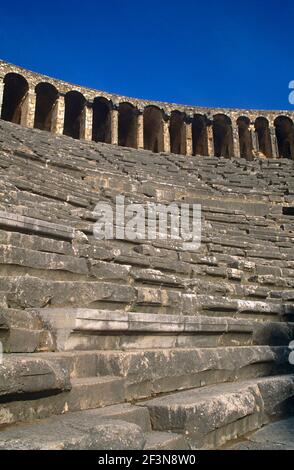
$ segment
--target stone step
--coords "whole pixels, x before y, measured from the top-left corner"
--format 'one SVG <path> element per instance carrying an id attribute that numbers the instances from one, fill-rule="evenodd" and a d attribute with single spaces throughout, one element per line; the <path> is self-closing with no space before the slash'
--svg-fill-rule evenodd
<path id="1" fill-rule="evenodd" d="M 259 325 L 252 321 L 223 318 L 199 316 L 158 315 L 142 313 L 127 313 L 123 311 L 106 311 L 88 310 L 86 315 L 77 313 L 77 309 L 66 309 L 66 316 L 62 310 L 57 313 L 55 309 L 51 312 L 40 312 L 44 322 L 39 322 L 38 328 L 32 328 L 28 314 L 30 312 L 12 309 L 3 309 L 5 318 L 0 314 L 0 339 L 5 353 L 26 353 L 40 351 L 58 351 L 108 349 L 121 349 L 128 350 L 132 349 L 173 347 L 178 348 L 189 347 L 209 347 L 251 344 L 255 341 L 260 344 L 283 345 L 289 343 L 288 339 L 293 329 L 291 325 L 277 323 L 275 336 L 271 332 L 272 323 L 266 322 Z"/>
<path id="2" fill-rule="evenodd" d="M 70 412 L 65 411 L 62 415 L 39 420 L 32 423 L 25 423 L 7 426 L 0 431 L 0 449 L 48 449 L 99 449 L 103 450 L 112 449 L 142 449 L 147 440 L 145 436 L 150 436 L 151 430 L 150 416 L 147 409 L 126 403 L 117 405 L 108 406 L 99 409 Z M 139 444 L 128 440 L 127 437 L 129 432 L 132 437 L 139 435 Z"/>
<path id="3" fill-rule="evenodd" d="M 43 322 L 44 326 L 50 333 L 53 350 L 59 351 L 66 350 L 125 349 L 159 348 L 204 346 L 237 345 L 252 344 L 254 332 L 261 329 L 259 324 L 249 320 L 224 317 L 220 318 L 197 315 L 173 315 L 149 314 L 141 312 L 127 312 L 120 310 L 109 310 L 62 308 L 46 308 L 32 310 Z"/>
<path id="4" fill-rule="evenodd" d="M 188 444 L 184 436 L 179 434 L 164 432 L 156 432 L 154 431 L 145 435 L 146 440 L 144 450 L 188 450 L 189 448 Z"/>
<path id="5" fill-rule="evenodd" d="M 75 236 L 74 229 L 64 225 L 49 222 L 8 212 L 4 211 L 0 211 L 0 228 L 4 229 L 13 230 L 18 230 L 25 233 L 27 232 L 50 236 L 53 238 L 68 240 L 72 240 Z"/>
<path id="6" fill-rule="evenodd" d="M 31 314 L 35 314 L 43 323 L 43 328 L 47 332 L 46 343 L 40 346 L 41 350 L 49 349 L 57 351 L 109 349 L 119 350 L 167 348 L 234 346 L 242 346 L 256 344 L 280 346 L 288 344 L 293 331 L 293 325 L 279 322 L 256 321 L 256 319 L 234 318 L 229 316 L 185 315 L 179 315 L 153 314 L 141 312 L 128 312 L 121 310 L 109 310 L 74 308 L 45 308 L 28 310 Z M 237 308 L 244 311 L 254 309 L 255 302 L 241 302 Z M 273 306 L 261 301 L 259 307 L 267 316 L 268 312 L 275 311 Z M 237 307 L 239 301 L 235 300 L 231 302 L 227 301 L 228 309 Z M 276 308 L 281 308 L 276 303 Z"/>
<path id="7" fill-rule="evenodd" d="M 72 178 L 67 174 L 63 173 L 63 174 L 59 171 L 57 172 L 51 169 L 50 173 L 46 170 L 39 164 L 34 168 L 34 164 L 30 162 L 35 174 L 35 181 L 38 181 L 39 178 L 44 185 L 44 180 L 48 179 L 52 186 L 53 187 L 60 187 L 60 180 L 66 189 L 67 187 L 69 191 L 74 189 L 74 183 L 77 187 L 77 194 L 86 195 L 91 195 L 91 188 L 86 188 L 86 182 L 82 186 L 80 182 L 77 178 Z M 158 185 L 158 182 L 164 183 L 165 182 L 157 173 L 155 181 Z M 24 180 L 21 181 L 24 187 L 33 187 L 29 185 L 28 179 Z M 114 175 L 112 162 L 110 162 L 108 170 L 111 170 L 112 177 Z M 22 163 L 22 160 L 14 156 L 15 159 L 20 167 Z M 209 192 L 209 188 L 204 184 L 198 188 L 205 189 Z M 89 173 L 93 173 L 93 168 L 88 167 L 87 169 Z M 115 178 L 118 179 L 122 179 L 122 175 L 116 175 Z M 176 188 L 180 189 L 182 187 L 175 182 Z M 179 179 L 181 179 L 181 175 L 177 175 Z M 14 174 L 17 174 L 16 170 L 14 170 Z M 186 185 L 187 186 L 189 185 L 189 181 L 188 181 Z M 19 180 L 22 175 L 18 176 Z M 78 171 L 78 163 L 76 167 Z M 21 171 L 25 173 L 25 169 Z M 230 214 L 229 210 L 226 214 Z M 130 174 L 131 178 L 134 175 Z M 47 189 L 47 191 L 50 196 L 50 193 Z M 97 169 L 99 173 L 99 168 L 97 168 Z M 100 171 L 103 171 L 101 167 Z M 35 184 L 36 188 L 38 186 Z M 93 195 L 95 196 L 95 192 Z"/>
<path id="8" fill-rule="evenodd" d="M 230 298 L 218 295 L 207 295 L 199 294 L 197 297 L 199 309 L 207 314 L 219 316 L 234 315 L 245 318 L 249 317 L 254 314 L 254 318 L 267 319 L 271 320 L 275 318 L 278 318 L 284 315 L 284 305 L 272 299 L 267 299 L 263 301 L 238 298 Z"/>
<path id="9" fill-rule="evenodd" d="M 18 398 L 40 394 L 45 392 L 51 394 L 70 390 L 71 388 L 68 371 L 57 364 L 48 361 L 44 358 L 31 355 L 23 356 L 4 354 L 0 366 L 0 395 L 2 400 L 10 400 Z"/>
<path id="10" fill-rule="evenodd" d="M 128 400 L 147 398 L 155 395 L 205 386 L 218 383 L 231 382 L 289 372 L 292 370 L 288 362 L 289 351 L 288 347 L 255 346 L 245 347 L 234 347 L 170 349 L 123 352 L 115 352 L 109 351 L 97 352 L 97 374 L 102 375 L 117 375 L 125 378 L 126 396 Z"/>
<path id="11" fill-rule="evenodd" d="M 130 450 L 143 449 L 145 444 L 146 440 L 143 430 L 136 424 L 117 418 L 105 417 L 95 410 L 64 414 L 66 415 L 56 416 L 27 425 L 22 424 L 7 428 L 0 432 L 0 449 L 4 450 Z"/>
<path id="12" fill-rule="evenodd" d="M 79 378 L 71 379 L 72 388 L 67 399 L 68 411 L 77 411 L 103 407 L 114 404 L 124 402 L 125 400 L 125 381 L 122 377 L 104 376 L 102 377 L 97 377 Z"/>
<path id="13" fill-rule="evenodd" d="M 245 170 L 238 169 L 238 164 L 236 160 L 223 162 L 219 159 L 212 158 L 209 164 L 205 158 L 193 157 L 194 161 L 187 156 L 185 163 L 181 162 L 181 155 L 157 155 L 144 151 L 139 151 L 97 144 L 93 148 L 92 143 L 83 144 L 79 141 L 75 142 L 74 148 L 67 143 L 67 138 L 63 136 L 57 140 L 53 141 L 50 135 L 44 137 L 42 143 L 34 136 L 38 133 L 34 130 L 29 130 L 20 137 L 20 130 L 17 129 L 18 140 L 23 141 L 29 150 L 22 159 L 27 160 L 29 152 L 34 153 L 34 160 L 49 164 L 47 159 L 50 155 L 49 168 L 55 167 L 62 171 L 77 173 L 82 169 L 90 171 L 90 160 L 101 160 L 100 164 L 103 169 L 108 166 L 111 170 L 115 166 L 116 170 L 120 169 L 121 173 L 140 175 L 150 178 L 163 179 L 175 184 L 179 182 L 187 187 L 196 188 L 196 192 L 199 185 L 199 173 L 202 180 L 201 185 L 206 187 L 212 192 L 224 195 L 224 192 L 236 194 L 242 190 L 248 198 L 255 199 L 259 196 L 259 201 L 269 201 L 272 196 L 283 194 L 287 188 L 287 179 L 291 176 L 292 166 L 287 167 L 288 175 L 282 172 L 277 175 L 277 170 L 281 171 L 283 166 L 268 168 L 268 161 L 262 162 L 256 160 L 251 164 L 242 160 Z M 3 133 L 3 139 L 8 149 L 14 145 L 17 149 L 17 144 L 12 144 L 12 138 L 7 127 Z M 137 163 L 129 161 L 130 156 L 135 159 Z M 246 172 L 252 173 L 249 178 Z M 271 183 L 276 180 L 276 184 Z"/>
<path id="14" fill-rule="evenodd" d="M 44 329 L 42 321 L 35 315 L 27 311 L 14 309 L 2 308 L 0 306 L 0 340 L 2 344 L 2 349 L 4 353 L 28 353 L 43 349 L 45 350 L 52 349 L 51 338 L 50 333 Z"/>
<path id="15" fill-rule="evenodd" d="M 123 403 L 125 400 L 125 379 L 120 377 L 107 377 L 94 377 L 72 378 L 70 383 L 68 383 L 67 388 L 59 386 L 59 390 L 55 385 L 54 389 L 44 382 L 43 388 L 39 390 L 34 381 L 30 388 L 27 386 L 25 391 L 21 390 L 22 394 L 17 397 L 15 393 L 4 397 L 1 401 L 0 424 L 10 424 L 22 421 L 30 421 L 36 419 L 46 418 L 52 415 L 56 415 L 63 414 L 69 411 L 77 411 L 102 407 L 118 403 Z M 17 381 L 17 376 L 13 376 L 15 381 Z"/>
<path id="16" fill-rule="evenodd" d="M 71 243 L 67 241 L 57 240 L 52 238 L 30 234 L 25 234 L 17 232 L 13 232 L 6 230 L 0 230 L 0 245 L 11 245 L 15 247 L 44 252 L 51 253 L 61 254 L 66 255 L 72 255 L 74 254 Z"/>
<path id="17" fill-rule="evenodd" d="M 26 248 L 17 247 L 10 245 L 0 245 L 0 264 L 4 266 L 5 265 L 19 266 L 27 268 L 31 268 L 35 270 L 56 271 L 68 272 L 73 274 L 77 274 L 87 277 L 89 274 L 87 263 L 85 259 L 66 255 L 33 250 Z"/>
<path id="18" fill-rule="evenodd" d="M 244 274 L 243 271 L 219 266 L 212 266 L 194 265 L 174 260 L 163 259 L 155 262 L 152 256 L 146 257 L 140 261 L 147 265 L 145 269 L 130 266 L 137 263 L 142 256 L 135 254 L 128 256 L 118 255 L 115 263 L 90 258 L 89 255 L 97 253 L 99 258 L 99 250 L 91 250 L 89 246 L 79 250 L 81 256 L 72 256 L 35 250 L 8 245 L 0 245 L 0 259 L 2 266 L 2 273 L 14 276 L 29 274 L 40 284 L 51 281 L 52 282 L 87 281 L 93 280 L 109 282 L 113 281 L 121 283 L 130 280 L 135 283 L 138 293 L 137 304 L 149 310 L 159 308 L 159 304 L 164 308 L 173 308 L 175 298 L 179 303 L 190 289 L 195 294 L 199 293 L 199 308 L 213 312 L 218 315 L 224 315 L 227 310 L 223 303 L 228 301 L 216 295 L 220 292 L 226 292 L 241 296 L 246 296 L 248 288 L 243 288 L 240 283 Z M 252 285 L 261 285 L 265 291 L 264 296 L 272 295 L 272 290 L 283 287 L 288 288 L 294 285 L 294 278 L 281 278 L 271 275 L 250 275 L 247 280 Z M 239 310 L 236 302 L 235 308 L 229 308 L 237 313 L 256 313 L 265 316 L 265 313 L 275 315 L 279 306 L 275 306 L 276 311 L 264 310 L 258 311 L 258 303 L 253 309 Z M 216 296 L 215 302 L 219 305 L 218 309 L 214 306 L 210 307 L 212 294 Z M 164 302 L 161 297 L 162 287 L 166 288 L 167 298 Z M 220 276 L 224 279 L 221 283 L 213 281 L 214 276 Z M 206 290 L 210 295 L 202 295 Z M 104 249 L 101 256 L 107 255 Z M 192 270 L 193 278 L 188 277 Z M 111 251 L 107 253 L 111 258 Z M 192 293 L 188 295 L 192 299 Z M 176 287 L 177 291 L 171 289 Z M 147 297 L 144 292 L 149 293 Z"/>
<path id="19" fill-rule="evenodd" d="M 245 441 L 230 444 L 225 448 L 228 450 L 294 450 L 293 436 L 294 430 L 294 416 L 289 418 L 272 423 L 257 431 L 247 436 Z"/>
<path id="20" fill-rule="evenodd" d="M 108 419 L 120 420 L 138 425 L 144 432 L 149 434 L 152 430 L 151 425 L 150 416 L 147 408 L 128 403 L 121 403 L 94 410 L 91 410 L 87 412 L 90 417 L 97 420 Z M 77 414 L 82 414 L 82 412 L 78 412 L 76 413 L 69 413 L 68 415 L 74 416 Z"/>
<path id="21" fill-rule="evenodd" d="M 2 394 L 3 396 L 0 417 L 0 425 L 40 418 L 71 411 L 102 407 L 115 403 L 151 397 L 158 394 L 166 393 L 214 384 L 267 376 L 290 371 L 288 360 L 289 352 L 287 347 L 250 346 L 252 347 L 240 347 L 180 349 L 163 349 L 127 352 L 121 351 L 106 351 L 47 353 L 36 353 L 32 355 L 11 354 L 4 357 L 5 371 Z M 40 367 L 43 363 L 49 371 L 56 371 L 55 374 L 62 374 L 63 381 L 56 384 L 57 379 L 48 381 Z M 35 365 L 30 377 L 28 376 L 28 367 Z M 41 374 L 33 375 L 34 369 Z M 10 369 L 10 383 L 7 378 Z M 8 364 L 15 365 L 9 369 Z M 23 363 L 26 367 L 22 373 Z"/>
<path id="22" fill-rule="evenodd" d="M 63 307 L 71 305 L 74 306 L 92 306 L 97 307 L 99 305 L 103 308 L 109 308 L 115 306 L 119 308 L 131 303 L 136 299 L 136 291 L 134 287 L 129 285 L 110 282 L 72 281 L 56 281 L 48 279 L 41 279 L 37 277 L 27 275 L 25 276 L 0 276 L 1 289 L 7 292 L 7 303 L 9 307 L 22 309 L 27 308 L 37 308 L 44 307 L 49 304 L 53 306 Z"/>
<path id="23" fill-rule="evenodd" d="M 217 448 L 229 441 L 259 428 L 274 416 L 282 412 L 283 408 L 289 399 L 293 399 L 294 391 L 294 375 L 284 375 L 255 379 L 229 384 L 208 386 L 201 389 L 195 389 L 188 391 L 175 393 L 144 402 L 139 404 L 147 407 L 150 413 L 153 429 L 160 431 L 170 431 L 184 434 L 192 448 Z"/>

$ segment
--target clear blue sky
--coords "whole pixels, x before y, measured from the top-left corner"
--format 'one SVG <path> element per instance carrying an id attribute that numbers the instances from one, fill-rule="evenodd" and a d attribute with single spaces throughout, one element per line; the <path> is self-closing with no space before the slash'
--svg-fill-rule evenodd
<path id="1" fill-rule="evenodd" d="M 212 106 L 276 109 L 294 109 L 288 102 L 288 83 L 294 79 L 294 0 L 273 1 L 259 0 L 234 1 L 228 0 L 107 0 L 61 1 L 53 0 L 49 2 L 16 0 L 0 4 L 0 58 L 27 68 L 75 83 L 103 90 L 142 98 L 205 106 Z"/>

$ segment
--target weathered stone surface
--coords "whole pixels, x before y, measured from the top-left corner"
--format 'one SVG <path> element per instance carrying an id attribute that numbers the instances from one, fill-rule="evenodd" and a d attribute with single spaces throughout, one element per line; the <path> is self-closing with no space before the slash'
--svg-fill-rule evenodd
<path id="1" fill-rule="evenodd" d="M 90 271 L 91 275 L 98 279 L 106 281 L 123 281 L 127 283 L 130 272 L 131 266 L 122 266 L 118 264 L 104 262 L 102 261 L 92 261 L 91 264 Z"/>
<path id="2" fill-rule="evenodd" d="M 257 429 L 280 414 L 293 399 L 292 376 L 274 376 L 292 371 L 288 358 L 288 344 L 293 338 L 293 325 L 281 320 L 293 320 L 294 258 L 294 225 L 291 219 L 294 175 L 293 162 L 283 159 L 229 159 L 179 155 L 166 152 L 155 155 L 151 152 L 77 140 L 0 122 L 0 339 L 6 352 L 29 353 L 5 356 L 0 417 L 1 425 L 61 415 L 41 441 L 26 434 L 21 445 L 57 448 L 129 448 L 132 434 L 137 448 L 174 449 L 187 444 L 201 448 L 214 448 Z M 114 205 L 116 195 L 124 195 L 127 202 L 147 203 L 182 202 L 202 204 L 202 243 L 198 252 L 186 251 L 179 240 L 97 240 L 93 239 L 94 207 L 101 200 Z M 70 434 L 63 420 L 70 415 L 69 411 L 104 406 L 95 412 L 95 422 L 91 422 L 91 413 L 84 419 L 92 430 L 83 432 L 84 421 L 73 425 L 74 431 Z M 141 427 L 139 434 L 120 425 L 116 428 L 120 437 L 105 425 L 103 439 L 99 431 L 93 438 L 92 428 L 106 419 L 133 423 Z M 107 404 L 152 397 L 163 392 L 171 395 L 156 397 L 163 405 L 134 406 L 122 404 L 110 408 Z M 163 433 L 151 432 L 149 410 L 153 420 L 163 426 Z M 82 138 L 89 136 L 90 117 L 86 110 Z M 20 437 L 13 435 L 10 446 L 18 447 Z M 179 392 L 187 394 L 178 404 Z M 178 437 L 169 433 L 171 429 L 182 434 Z M 112 119 L 118 118 L 118 110 L 114 109 Z"/>
<path id="3" fill-rule="evenodd" d="M 125 399 L 125 383 L 123 379 L 118 377 L 109 376 L 107 377 L 99 377 L 77 378 L 71 380 L 72 387 L 67 400 L 68 410 L 73 411 L 77 411 L 86 409 L 97 408 L 104 406 L 123 402 Z"/>
<path id="4" fill-rule="evenodd" d="M 159 432 L 153 432 L 146 435 L 146 440 L 144 450 L 188 450 L 189 448 L 188 444 L 184 436 L 177 434 L 173 433 Z"/>
<path id="5" fill-rule="evenodd" d="M 149 414 L 146 409 L 128 404 L 120 404 L 98 409 L 65 414 L 40 421 L 20 427 L 10 426 L 0 433 L 0 448 L 3 449 L 57 449 L 116 449 L 120 450 L 127 449 L 138 449 L 143 448 L 146 440 L 143 433 L 150 435 L 151 429 Z M 117 426 L 117 423 L 122 423 L 122 426 Z M 89 432 L 91 438 L 89 441 Z"/>
<path id="6" fill-rule="evenodd" d="M 117 420 L 92 420 L 90 415 L 80 415 L 71 420 L 65 419 L 69 416 L 52 418 L 43 422 L 13 430 L 8 430 L 1 433 L 0 440 L 0 449 L 4 450 L 131 450 L 142 449 L 145 442 L 145 438 L 141 429 L 137 425 Z"/>
<path id="7" fill-rule="evenodd" d="M 25 402 L 15 399 L 15 396 L 8 396 L 1 406 L 0 413 L 0 424 L 12 424 L 18 422 L 23 422 L 46 418 L 52 415 L 62 415 L 71 411 L 76 411 L 102 407 L 101 411 L 109 408 L 108 405 L 125 401 L 123 381 L 121 378 L 111 377 L 84 377 L 86 378 L 73 379 L 71 390 L 58 393 L 25 396 Z M 114 413 L 116 416 L 127 415 L 128 418 L 122 418 L 128 420 L 130 415 L 134 417 L 135 421 L 144 415 L 139 414 L 134 410 L 115 410 L 111 411 L 111 417 Z"/>
<path id="8" fill-rule="evenodd" d="M 117 375 L 126 378 L 126 389 L 129 397 L 146 397 L 161 393 L 224 382 L 267 375 L 289 369 L 288 362 L 289 348 L 249 347 L 230 347 L 220 348 L 174 349 L 152 350 L 133 352 L 97 352 L 97 370 L 99 375 Z"/>
<path id="9" fill-rule="evenodd" d="M 3 361 L 0 365 L 0 396 L 35 393 L 46 391 L 69 390 L 71 387 L 67 373 L 67 372 L 45 360 L 26 357 L 16 357 L 10 358 L 9 355 L 4 355 Z"/>
<path id="10" fill-rule="evenodd" d="M 135 298 L 135 289 L 130 286 L 111 283 L 76 282 L 48 281 L 29 276 L 13 277 L 0 278 L 1 285 L 8 291 L 7 295 L 10 306 L 20 308 L 41 307 L 45 307 L 49 304 L 53 306 L 63 306 L 67 305 L 84 306 L 88 306 L 96 302 L 104 302 L 121 304 L 133 302 Z"/>
<path id="11" fill-rule="evenodd" d="M 0 245 L 0 264 L 16 265 L 33 268 L 34 269 L 59 270 L 68 271 L 72 273 L 87 275 L 88 273 L 88 268 L 85 260 L 63 255 L 53 253 L 49 253 L 15 247 L 11 245 Z"/>
<path id="12" fill-rule="evenodd" d="M 32 353 L 43 349 L 47 350 L 51 350 L 54 348 L 50 333 L 43 330 L 34 330 L 22 328 L 13 328 L 10 330 L 4 331 L 4 332 L 0 330 L 0 340 L 2 344 L 3 352 L 8 353 Z"/>
<path id="13" fill-rule="evenodd" d="M 231 424 L 254 416 L 259 417 L 255 423 L 255 430 L 259 427 L 262 421 L 267 422 L 267 416 L 271 415 L 276 407 L 294 395 L 294 381 L 293 376 L 276 376 L 278 377 L 259 379 L 241 383 L 220 385 L 201 389 L 177 393 L 164 397 L 145 402 L 142 406 L 147 406 L 150 412 L 152 423 L 155 430 L 168 430 L 185 432 L 192 445 L 198 447 L 205 446 L 205 437 L 214 432 L 218 431 L 217 445 L 224 444 L 228 438 L 225 429 L 223 436 L 220 429 Z M 243 430 L 243 434 L 252 430 L 250 420 Z M 236 437 L 241 435 L 238 430 Z M 270 393 L 275 388 L 275 394 Z"/>
<path id="14" fill-rule="evenodd" d="M 52 348 L 58 350 L 83 349 L 101 349 L 103 338 L 94 334 L 103 333 L 103 335 L 114 336 L 121 335 L 121 347 L 129 342 L 135 346 L 139 334 L 144 335 L 153 335 L 150 338 L 149 347 L 155 347 L 156 342 L 155 335 L 164 334 L 169 334 L 174 346 L 184 344 L 188 341 L 187 346 L 193 346 L 193 335 L 199 335 L 194 337 L 195 344 L 211 346 L 231 344 L 238 341 L 242 344 L 251 344 L 252 336 L 257 327 L 256 323 L 247 320 L 199 316 L 177 315 L 166 315 L 128 312 L 117 310 L 75 309 L 59 308 L 31 309 L 31 313 L 37 315 L 43 322 L 43 326 L 50 335 Z M 133 337 L 127 338 L 123 333 L 132 333 Z M 148 347 L 147 342 L 142 342 L 141 347 Z M 141 346 L 138 341 L 137 346 Z"/>
<path id="15" fill-rule="evenodd" d="M 2 211 L 0 211 L 0 227 L 12 230 L 18 229 L 21 231 L 30 231 L 30 232 L 43 234 L 67 240 L 72 240 L 74 237 L 74 230 L 66 226 L 40 220 L 33 218 Z"/>
<path id="16" fill-rule="evenodd" d="M 294 430 L 294 421 L 293 417 L 291 418 L 285 419 L 268 425 L 262 429 L 255 432 L 247 437 L 246 441 L 236 444 L 235 444 L 228 448 L 231 450 L 294 450 L 293 436 Z"/>
<path id="17" fill-rule="evenodd" d="M 73 254 L 72 250 L 72 246 L 70 242 L 63 241 L 54 239 L 47 237 L 41 237 L 36 235 L 26 234 L 16 232 L 12 232 L 0 230 L 0 244 L 23 248 L 31 250 L 35 250 L 45 252 L 58 253 L 66 255 L 70 255 Z"/>
<path id="18" fill-rule="evenodd" d="M 21 328 L 31 330 L 40 330 L 42 327 L 42 322 L 39 317 L 31 312 L 21 310 L 0 308 L 0 329 L 8 330 L 12 328 Z"/>

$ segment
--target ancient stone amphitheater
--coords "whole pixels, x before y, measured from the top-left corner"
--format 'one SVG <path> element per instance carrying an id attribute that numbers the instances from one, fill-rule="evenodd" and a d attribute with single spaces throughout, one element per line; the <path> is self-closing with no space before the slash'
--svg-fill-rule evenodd
<path id="1" fill-rule="evenodd" d="M 0 449 L 171 449 L 274 448 L 273 442 L 262 443 L 262 433 L 278 423 L 293 423 L 294 381 L 288 346 L 294 335 L 294 220 L 294 113 L 240 110 L 208 109 L 137 100 L 75 86 L 0 62 L 0 100 L 2 104 L 0 128 L 0 338 L 4 353 L 0 371 Z M 180 240 L 98 240 L 93 237 L 94 209 L 99 200 L 114 204 L 116 195 L 123 195 L 127 201 L 145 204 L 179 202 L 202 204 L 202 242 L 199 251 L 186 251 Z M 275 446 L 284 449 L 286 439 Z"/>

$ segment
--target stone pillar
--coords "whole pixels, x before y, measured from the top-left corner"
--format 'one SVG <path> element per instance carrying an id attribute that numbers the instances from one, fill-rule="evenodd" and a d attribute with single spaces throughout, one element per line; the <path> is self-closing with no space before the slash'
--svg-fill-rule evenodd
<path id="1" fill-rule="evenodd" d="M 21 125 L 26 127 L 33 128 L 34 126 L 35 111 L 36 99 L 36 95 L 34 90 L 29 90 L 23 99 L 21 105 L 21 116 L 20 123 Z"/>
<path id="2" fill-rule="evenodd" d="M 118 107 L 114 106 L 110 111 L 111 129 L 111 144 L 116 145 L 118 145 Z"/>
<path id="3" fill-rule="evenodd" d="M 64 122 L 65 106 L 64 97 L 63 95 L 59 95 L 55 102 L 52 113 L 51 128 L 51 132 L 55 133 L 56 134 L 61 135 L 63 134 L 64 126 Z"/>
<path id="4" fill-rule="evenodd" d="M 3 99 L 4 87 L 4 83 L 2 79 L 1 78 L 0 85 L 0 115 L 1 117 L 2 107 Z"/>
<path id="5" fill-rule="evenodd" d="M 169 120 L 169 116 L 165 115 L 164 114 L 162 122 L 163 132 L 163 152 L 170 153 L 170 137 L 169 126 L 170 122 Z"/>
<path id="6" fill-rule="evenodd" d="M 279 158 L 279 154 L 277 141 L 275 127 L 273 126 L 271 126 L 269 130 L 270 130 L 271 147 L 272 153 L 272 158 Z"/>
<path id="7" fill-rule="evenodd" d="M 251 135 L 252 147 L 252 151 L 254 156 L 257 156 L 259 152 L 259 145 L 257 132 L 255 130 L 254 124 L 250 124 L 249 129 Z"/>
<path id="8" fill-rule="evenodd" d="M 82 139 L 90 141 L 92 140 L 92 133 L 93 117 L 93 113 L 92 104 L 90 103 L 86 103 L 82 112 L 81 118 L 80 129 L 80 139 Z"/>
<path id="9" fill-rule="evenodd" d="M 240 145 L 239 132 L 238 125 L 232 125 L 232 132 L 233 146 L 233 150 L 234 158 L 240 158 Z"/>
<path id="10" fill-rule="evenodd" d="M 137 118 L 137 130 L 136 147 L 139 149 L 144 149 L 144 124 L 143 111 L 139 110 L 138 109 Z"/>
<path id="11" fill-rule="evenodd" d="M 207 128 L 207 138 L 208 152 L 208 156 L 214 156 L 214 144 L 213 131 L 213 127 L 212 122 L 209 122 L 207 125 L 206 130 Z"/>
<path id="12" fill-rule="evenodd" d="M 185 130 L 186 148 L 186 155 L 192 156 L 193 154 L 193 146 L 192 127 L 192 119 L 188 117 L 185 122 Z"/>

